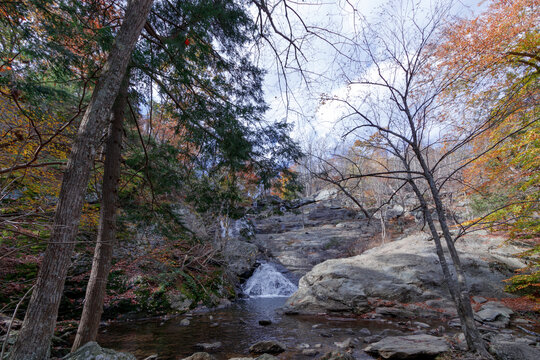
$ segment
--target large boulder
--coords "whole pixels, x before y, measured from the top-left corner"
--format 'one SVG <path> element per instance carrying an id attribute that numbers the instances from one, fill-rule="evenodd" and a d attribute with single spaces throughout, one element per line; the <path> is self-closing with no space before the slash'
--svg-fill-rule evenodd
<path id="1" fill-rule="evenodd" d="M 202 218 L 195 210 L 185 203 L 180 201 L 174 205 L 172 209 L 174 214 L 178 217 L 181 223 L 185 228 L 199 239 L 204 240 L 208 238 L 208 233 L 206 227 Z"/>
<path id="2" fill-rule="evenodd" d="M 369 353 L 378 355 L 385 359 L 408 359 L 427 358 L 434 357 L 441 353 L 449 351 L 449 347 L 445 340 L 442 338 L 429 335 L 411 335 L 405 336 L 387 337 L 378 342 L 372 344 L 365 348 L 364 350 Z"/>
<path id="3" fill-rule="evenodd" d="M 135 356 L 129 353 L 117 352 L 113 350 L 100 347 L 96 342 L 89 342 L 78 349 L 74 352 L 69 354 L 62 359 L 65 360 L 136 360 Z"/>
<path id="4" fill-rule="evenodd" d="M 385 216 L 387 220 L 389 220 L 397 218 L 405 214 L 405 209 L 401 205 L 397 205 L 397 204 L 389 208 L 384 212 L 384 216 Z"/>
<path id="5" fill-rule="evenodd" d="M 247 276 L 253 268 L 255 264 L 258 253 L 258 247 L 254 244 L 244 241 L 233 239 L 228 239 L 225 243 L 222 253 L 229 272 L 237 276 Z"/>
<path id="6" fill-rule="evenodd" d="M 322 201 L 329 200 L 335 198 L 338 194 L 339 190 L 336 188 L 332 188 L 328 189 L 324 189 L 320 191 L 314 196 L 316 202 L 317 201 Z"/>
<path id="7" fill-rule="evenodd" d="M 449 293 L 445 287 L 440 285 L 444 283 L 434 243 L 427 234 L 417 233 L 403 239 L 374 248 L 354 257 L 328 260 L 315 266 L 300 279 L 298 291 L 286 301 L 288 307 L 303 313 L 313 313 L 335 311 L 361 313 L 370 310 L 367 299 L 371 297 L 407 303 L 441 298 L 449 299 Z M 503 280 L 510 276 L 514 268 L 526 265 L 507 254 L 503 256 L 499 247 L 504 245 L 505 238 L 489 236 L 469 236 L 459 240 L 457 246 L 472 294 L 493 297 L 505 296 Z M 519 249 L 510 248 L 506 251 L 517 253 Z"/>
<path id="8" fill-rule="evenodd" d="M 490 344 L 490 351 L 500 360 L 536 360 L 540 359 L 540 349 L 532 347 L 524 343 L 511 342 L 501 341 Z"/>

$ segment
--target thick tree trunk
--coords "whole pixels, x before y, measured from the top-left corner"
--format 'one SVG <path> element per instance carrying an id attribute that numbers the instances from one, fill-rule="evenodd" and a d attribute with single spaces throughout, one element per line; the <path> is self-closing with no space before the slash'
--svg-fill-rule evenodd
<path id="1" fill-rule="evenodd" d="M 118 183 L 120 175 L 121 149 L 123 131 L 122 127 L 127 100 L 129 83 L 129 76 L 127 73 L 112 110 L 112 120 L 106 145 L 102 193 L 103 191 L 98 233 L 90 277 L 87 287 L 82 315 L 72 349 L 74 351 L 88 342 L 96 339 L 102 312 L 108 276 L 112 260 L 114 246 L 116 242 L 116 222 L 118 193 Z"/>
<path id="2" fill-rule="evenodd" d="M 153 0 L 131 0 L 127 7 L 124 20 L 95 89 L 80 126 L 63 179 L 54 221 L 53 231 L 42 262 L 32 297 L 19 335 L 10 355 L 10 360 L 43 360 L 49 358 L 50 341 L 53 334 L 65 280 L 75 242 L 77 230 L 91 166 L 95 156 L 97 139 L 108 118 L 117 95 L 134 47 L 145 23 Z"/>

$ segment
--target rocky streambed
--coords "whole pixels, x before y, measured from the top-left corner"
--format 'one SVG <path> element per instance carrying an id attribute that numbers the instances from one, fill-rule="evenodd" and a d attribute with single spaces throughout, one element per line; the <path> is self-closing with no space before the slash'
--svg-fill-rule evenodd
<path id="1" fill-rule="evenodd" d="M 324 360 L 433 358 L 441 354 L 442 358 L 469 358 L 454 307 L 445 288 L 434 246 L 429 235 L 416 228 L 404 226 L 405 211 L 393 211 L 393 241 L 379 244 L 377 223 L 370 222 L 357 212 L 340 206 L 335 200 L 314 202 L 290 210 L 279 205 L 279 211 L 270 210 L 264 215 L 251 217 L 252 227 L 246 227 L 253 236 L 237 236 L 226 244 L 224 250 L 231 273 L 246 278 L 251 274 L 255 261 L 263 258 L 274 262 L 284 275 L 261 277 L 267 281 L 264 287 L 272 287 L 275 279 L 285 278 L 298 284 L 298 290 L 290 297 L 260 297 L 260 285 L 247 281 L 255 296 L 216 309 L 192 312 L 172 318 L 110 324 L 102 328 L 98 340 L 101 345 L 133 354 L 138 359 L 179 359 L 202 360 L 242 358 L 263 360 L 316 358 Z M 512 296 L 504 292 L 504 281 L 517 268 L 524 266 L 522 260 L 513 256 L 523 249 L 506 243 L 504 238 L 482 232 L 463 237 L 457 244 L 469 281 L 478 325 L 492 352 L 499 359 L 540 360 L 540 342 L 537 312 L 512 311 Z"/>

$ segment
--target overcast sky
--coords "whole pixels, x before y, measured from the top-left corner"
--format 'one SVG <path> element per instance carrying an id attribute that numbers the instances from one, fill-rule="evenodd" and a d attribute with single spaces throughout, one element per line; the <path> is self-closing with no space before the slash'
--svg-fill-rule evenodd
<path id="1" fill-rule="evenodd" d="M 313 36 L 300 42 L 303 54 L 299 58 L 300 64 L 308 81 L 308 86 L 298 71 L 291 70 L 287 72 L 288 92 L 285 91 L 285 79 L 279 73 L 279 65 L 274 61 L 275 56 L 269 47 L 264 50 L 259 58 L 260 64 L 268 70 L 264 88 L 270 109 L 266 115 L 268 120 L 277 120 L 286 119 L 296 126 L 292 136 L 299 141 L 314 137 L 325 138 L 330 142 L 342 135 L 334 126 L 344 109 L 331 103 L 320 104 L 319 98 L 322 93 L 333 95 L 343 95 L 347 91 L 346 84 L 340 73 L 354 73 L 354 69 L 348 68 L 347 61 L 336 56 L 336 50 L 347 50 L 346 41 L 340 40 L 338 33 L 350 38 L 357 32 L 363 21 L 372 22 L 377 20 L 377 15 L 388 1 L 370 0 L 352 0 L 348 1 L 332 0 L 301 0 L 297 2 L 288 2 L 292 9 L 288 12 L 295 36 L 300 37 L 304 34 L 301 24 L 295 17 L 294 10 L 308 26 L 312 26 L 325 40 L 318 39 Z M 463 18 L 472 18 L 486 8 L 489 2 L 478 0 L 464 0 L 455 3 L 453 14 Z M 287 24 L 282 6 L 274 9 L 275 24 L 287 33 Z M 436 1 L 426 0 L 418 0 L 419 6 L 428 11 Z M 276 39 L 276 46 L 280 52 L 287 47 L 284 41 Z M 292 53 L 289 53 L 289 64 L 295 66 Z M 282 62 L 288 53 L 281 52 Z M 396 7 L 408 0 L 398 1 Z"/>

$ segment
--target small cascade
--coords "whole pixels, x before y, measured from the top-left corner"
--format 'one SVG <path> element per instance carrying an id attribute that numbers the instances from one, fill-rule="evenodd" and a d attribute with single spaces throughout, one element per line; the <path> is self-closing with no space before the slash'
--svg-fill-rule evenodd
<path id="1" fill-rule="evenodd" d="M 268 263 L 262 263 L 255 271 L 245 284 L 243 289 L 245 294 L 251 297 L 287 297 L 292 295 L 298 288 L 272 265 Z"/>

